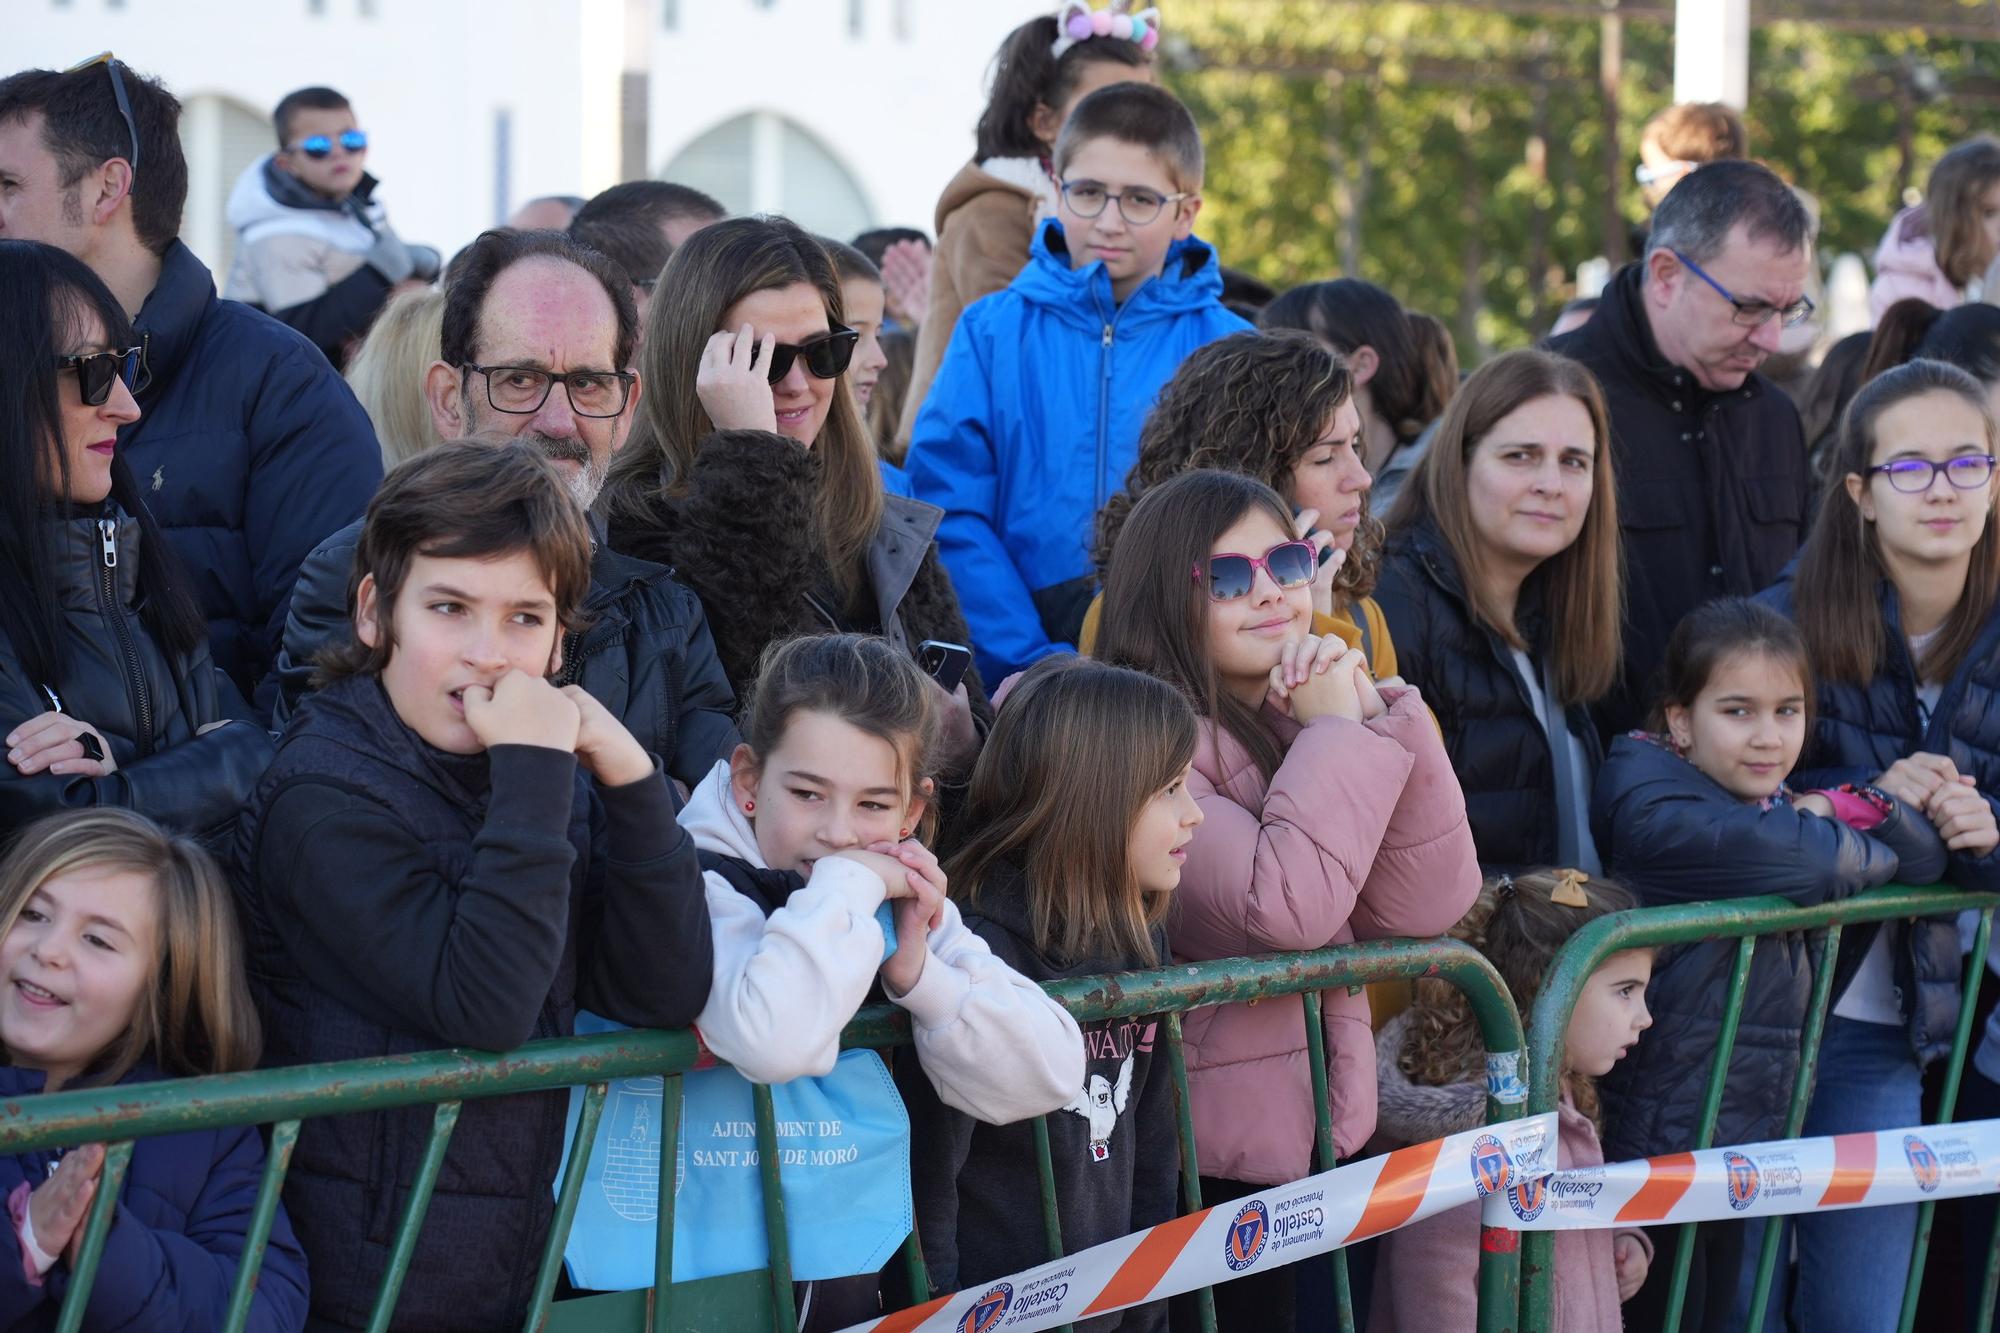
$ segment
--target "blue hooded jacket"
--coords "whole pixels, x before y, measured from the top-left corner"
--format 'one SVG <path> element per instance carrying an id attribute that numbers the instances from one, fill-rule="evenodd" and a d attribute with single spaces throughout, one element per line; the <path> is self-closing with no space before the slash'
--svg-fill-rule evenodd
<path id="1" fill-rule="evenodd" d="M 177 240 L 165 252 L 161 274 L 134 322 L 145 343 L 146 374 L 136 398 L 143 415 L 120 432 L 119 441 L 155 518 L 188 570 L 208 624 L 213 660 L 268 719 L 276 681 L 266 683 L 281 642 L 293 583 L 306 556 L 325 538 L 361 516 L 382 477 L 381 455 L 370 418 L 324 357 L 303 335 L 250 306 L 217 297 L 211 273 Z"/>
<path id="2" fill-rule="evenodd" d="M 1073 650 L 1073 639 L 1094 590 L 1090 549 L 1095 514 L 1133 467 L 1141 427 L 1160 390 L 1190 353 L 1210 341 L 1251 327 L 1221 305 L 1221 273 L 1213 249 L 1196 237 L 1179 240 L 1168 250 L 1162 275 L 1145 282 L 1120 306 L 1101 260 L 1072 269 L 1062 226 L 1052 219 L 1039 229 L 1028 264 L 1006 289 L 977 301 L 963 313 L 919 416 L 906 462 L 916 496 L 947 511 L 937 539 L 969 626 L 983 679 L 994 682 L 1052 652 Z"/>

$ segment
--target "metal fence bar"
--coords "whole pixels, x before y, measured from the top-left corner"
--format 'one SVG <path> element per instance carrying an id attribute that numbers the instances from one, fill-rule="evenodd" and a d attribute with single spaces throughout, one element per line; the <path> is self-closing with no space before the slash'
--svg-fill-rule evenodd
<path id="1" fill-rule="evenodd" d="M 677 1189 L 677 1151 L 668 1147 L 679 1143 L 685 1091 L 682 1077 L 678 1073 L 662 1078 L 662 1097 L 661 1152 L 658 1172 L 655 1255 L 655 1288 L 650 1310 L 651 1333 L 672 1333 L 673 1243 Z"/>
<path id="2" fill-rule="evenodd" d="M 1641 909 L 1600 918 L 1579 930 L 1557 955 L 1530 1016 L 1528 1046 L 1530 1065 L 1528 1115 L 1553 1110 L 1560 1096 L 1562 1056 L 1567 1025 L 1581 986 L 1606 957 L 1621 950 L 1812 930 L 1833 925 L 1894 920 L 1977 908 L 1990 913 L 2000 894 L 1963 892 L 1946 886 L 1923 888 L 1888 886 L 1835 902 L 1803 907 L 1777 895 Z M 1548 1328 L 1551 1320 L 1553 1232 L 1530 1232 L 1524 1238 L 1519 1316 L 1524 1329 Z M 1954 1053 L 1954 1069 L 1963 1061 L 1964 1031 Z"/>
<path id="3" fill-rule="evenodd" d="M 1983 976 L 1994 913 L 1989 905 L 1981 914 L 1973 948 L 1962 977 L 1960 1005 L 1940 1103 L 1938 1123 L 1952 1122 L 1963 1069 L 1968 1052 L 1980 980 Z M 1911 1333 L 1915 1321 L 1936 1201 L 1930 1199 L 1919 1206 L 1914 1245 L 1908 1271 L 1898 1333 Z"/>
<path id="4" fill-rule="evenodd" d="M 1165 1013 L 1167 1053 L 1176 1106 L 1177 1132 L 1182 1165 L 1181 1188 L 1183 1213 L 1188 1216 L 1201 1210 L 1203 1206 L 1194 1134 L 1180 1012 Z M 1202 1287 L 1195 1295 L 1201 1333 L 1218 1333 L 1212 1287 Z"/>
<path id="5" fill-rule="evenodd" d="M 1049 1260 L 1060 1259 L 1064 1252 L 1059 1210 L 1055 1184 L 1047 1114 L 1033 1118 L 1032 1130 L 1046 1250 Z M 1057 1333 L 1073 1333 L 1073 1324 L 1060 1325 Z"/>
<path id="6" fill-rule="evenodd" d="M 283 1181 L 299 1134 L 300 1121 L 288 1120 L 273 1126 L 266 1162 L 232 1290 L 232 1296 L 224 1327 L 224 1333 L 243 1333 L 251 1310 L 270 1231 L 278 1209 Z"/>
<path id="7" fill-rule="evenodd" d="M 796 1333 L 797 1324 L 789 1250 L 789 1240 L 780 1174 L 782 1158 L 777 1136 L 773 1095 L 768 1084 L 752 1084 L 753 1102 L 766 1229 L 773 1323 L 776 1333 Z"/>
<path id="8" fill-rule="evenodd" d="M 1322 997 L 1320 992 L 1310 991 L 1302 994 L 1310 1075 L 1314 1098 L 1315 1120 L 1315 1146 L 1314 1169 L 1320 1171 L 1331 1169 L 1338 1162 L 1332 1132 L 1329 1079 L 1325 1046 Z M 1326 1257 L 1335 1293 L 1335 1321 L 1340 1333 L 1354 1333 L 1354 1315 L 1344 1248 L 1332 1250 Z"/>
<path id="9" fill-rule="evenodd" d="M 367 1333 L 389 1333 L 394 1308 L 415 1249 L 419 1232 L 459 1114 L 461 1102 L 447 1101 L 438 1104 L 434 1113 L 431 1133 L 398 1228 Z"/>
<path id="10" fill-rule="evenodd" d="M 56 1333 L 79 1333 L 133 1152 L 133 1141 L 127 1140 L 109 1145 L 101 1166 L 97 1192 L 86 1222 L 84 1236 L 64 1300 Z"/>
<path id="11" fill-rule="evenodd" d="M 563 1263 L 563 1258 L 594 1144 L 595 1136 L 608 1091 L 608 1084 L 596 1083 L 587 1086 L 569 1152 L 563 1180 L 524 1325 L 524 1333 L 535 1333 L 546 1316 Z M 663 1156 L 670 1152 L 663 1144 Z"/>
<path id="12" fill-rule="evenodd" d="M 1795 1138 L 1801 1134 L 1812 1096 L 1825 1021 L 1831 1002 L 1831 984 L 1843 928 L 1835 922 L 1824 933 L 1815 967 L 1807 1020 L 1801 1036 L 1800 1063 L 1782 1137 Z M 1781 1240 L 1786 1228 L 1786 1218 L 1769 1218 L 1765 1223 L 1747 1328 L 1762 1329 L 1773 1282 Z"/>

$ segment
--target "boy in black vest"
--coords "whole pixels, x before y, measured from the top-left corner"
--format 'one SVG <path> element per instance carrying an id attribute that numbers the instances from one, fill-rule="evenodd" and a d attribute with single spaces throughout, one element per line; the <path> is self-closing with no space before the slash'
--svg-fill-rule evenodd
<path id="1" fill-rule="evenodd" d="M 579 1006 L 635 1026 L 685 1027 L 704 1005 L 712 973 L 711 933 L 696 850 L 679 828 L 658 762 L 587 692 L 549 684 L 589 586 L 590 543 L 584 516 L 538 449 L 467 441 L 435 447 L 396 470 L 373 501 L 354 556 L 354 641 L 324 657 L 328 682 L 293 720 L 239 827 L 238 884 L 270 1064 L 356 1059 L 457 1046 L 506 1051 L 530 1039 L 570 1035 Z M 551 1184 L 564 1148 L 565 1093 L 551 1092 L 465 1102 L 393 1320 L 399 1330 L 517 1326 L 529 1300 L 552 1210 Z M 428 1136 L 432 1107 L 306 1121 L 286 1186 L 286 1200 L 313 1268 L 312 1328 L 364 1327 Z"/>

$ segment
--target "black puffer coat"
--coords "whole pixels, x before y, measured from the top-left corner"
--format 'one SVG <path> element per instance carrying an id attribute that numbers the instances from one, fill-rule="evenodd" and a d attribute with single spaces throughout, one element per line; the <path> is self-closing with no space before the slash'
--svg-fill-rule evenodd
<path id="1" fill-rule="evenodd" d="M 612 522 L 609 539 L 613 550 L 669 566 L 700 596 L 728 681 L 740 699 L 754 682 L 761 654 L 769 644 L 786 638 L 835 630 L 819 595 L 826 569 L 815 541 L 816 466 L 809 452 L 781 434 L 743 430 L 715 432 L 701 442 L 682 497 L 653 496 L 650 522 Z M 933 539 L 943 511 L 913 499 L 886 494 L 881 524 L 866 557 L 868 585 L 883 636 L 909 653 L 928 638 L 970 646 L 969 632 Z M 975 667 L 965 677 L 976 720 L 991 718 Z"/>
<path id="2" fill-rule="evenodd" d="M 1801 759 L 1799 785 L 1824 786 L 1872 781 L 1899 759 L 1922 751 L 1948 756 L 1961 773 L 1973 775 L 1988 804 L 2000 807 L 2000 615 L 1994 615 L 1956 675 L 1943 686 L 1936 711 L 1924 722 L 1894 584 L 1884 579 L 1878 592 L 1887 657 L 1866 686 L 1818 680 L 1814 728 Z M 1920 1063 L 1936 1059 L 1950 1050 L 1961 994 L 1961 958 L 1955 918 L 1945 917 L 1857 926 L 1843 933 L 1836 998 L 1880 930 L 1891 930 L 1897 986 L 1903 997 L 1913 1050 Z M 2000 890 L 2000 848 L 1981 857 L 1951 851 L 1943 879 L 1962 890 Z M 1796 613 L 1792 585 L 1787 579 L 1758 598 L 1789 617 Z M 1906 866 L 1900 878 L 1906 883 L 1927 883 L 1913 878 Z"/>
<path id="3" fill-rule="evenodd" d="M 1554 766 L 1548 739 L 1506 642 L 1471 616 L 1462 576 L 1445 541 L 1427 522 L 1405 534 L 1388 549 L 1374 595 L 1391 628 L 1400 674 L 1419 688 L 1439 722 L 1453 771 L 1461 785 L 1480 863 L 1491 869 L 1511 869 L 1554 864 L 1559 854 Z M 1568 728 L 1581 742 L 1592 773 L 1586 773 L 1580 799 L 1589 800 L 1589 781 L 1603 755 L 1596 729 L 1583 705 L 1571 705 L 1564 716 Z M 1522 591 L 1517 621 L 1540 657 L 1547 644 L 1547 625 L 1538 612 L 1539 580 L 1532 577 Z"/>
<path id="4" fill-rule="evenodd" d="M 1900 866 L 1919 883 L 1942 872 L 1945 853 L 1935 831 L 1920 815 L 1892 804 L 1883 822 L 1866 834 L 1794 808 L 1787 793 L 1762 803 L 1744 802 L 1653 738 L 1630 736 L 1615 739 L 1596 782 L 1594 832 L 1608 871 L 1648 906 L 1777 894 L 1804 906 L 1840 899 L 1896 879 Z M 1601 1080 L 1607 1161 L 1686 1150 L 1695 1145 L 1701 1102 L 1724 1013 L 1737 946 L 1735 940 L 1719 940 L 1661 950 L 1646 998 L 1655 1022 L 1633 1051 Z M 1801 1031 L 1809 1002 L 1813 951 L 1801 933 L 1760 938 L 1755 951 L 1713 1143 L 1757 1142 L 1780 1134 L 1797 1072 Z"/>
<path id="5" fill-rule="evenodd" d="M 1752 596 L 1773 581 L 1801 544 L 1809 523 L 1809 466 L 1800 418 L 1789 398 L 1768 379 L 1753 372 L 1740 389 L 1712 394 L 1660 352 L 1646 315 L 1642 282 L 1644 264 L 1633 263 L 1613 278 L 1591 323 L 1547 343 L 1548 349 L 1580 361 L 1598 377 L 1609 408 L 1628 581 L 1623 682 L 1595 711 L 1607 737 L 1639 725 L 1670 635 L 1686 612 L 1719 596 Z"/>
<path id="6" fill-rule="evenodd" d="M 26 776 L 0 761 L 0 837 L 43 813 L 110 804 L 134 809 L 178 830 L 199 834 L 217 831 L 235 817 L 274 752 L 271 737 L 257 724 L 236 721 L 198 737 L 200 727 L 230 717 L 218 696 L 234 695 L 214 667 L 207 646 L 172 661 L 139 616 L 140 522 L 107 503 L 101 515 L 50 521 L 56 530 L 55 592 L 63 613 L 69 664 L 61 680 L 33 681 L 11 643 L 0 637 L 0 735 L 54 707 L 96 728 L 106 739 L 117 769 L 101 778 L 41 773 Z"/>
<path id="7" fill-rule="evenodd" d="M 599 540 L 593 548 L 590 588 L 583 609 L 590 622 L 585 631 L 565 636 L 559 684 L 579 684 L 620 720 L 645 749 L 659 757 L 668 775 L 692 790 L 740 741 L 733 722 L 735 700 L 717 658 L 699 600 L 664 567 L 614 553 Z M 346 598 L 362 522 L 358 520 L 321 543 L 302 565 L 291 599 L 283 643 L 274 671 L 278 683 L 273 719 L 281 729 L 309 691 L 317 652 L 352 633 Z"/>

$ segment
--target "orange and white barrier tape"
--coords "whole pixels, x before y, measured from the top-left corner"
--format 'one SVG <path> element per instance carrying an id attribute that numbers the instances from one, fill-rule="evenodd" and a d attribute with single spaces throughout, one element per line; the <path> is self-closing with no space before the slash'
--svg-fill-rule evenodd
<path id="1" fill-rule="evenodd" d="M 1483 1224 L 1517 1230 L 1597 1229 L 1641 1224 L 1691 1222 L 1920 1202 L 2000 1191 L 2000 1119 L 1782 1141 L 1696 1151 L 1535 1176 L 1517 1175 L 1509 1188 L 1484 1199 Z"/>
<path id="2" fill-rule="evenodd" d="M 1556 1117 L 1551 1113 L 1453 1135 L 1345 1166 L 1203 1210 L 1049 1263 L 848 1329 L 851 1333 L 1028 1333 L 1209 1286 L 1255 1271 L 1293 1263 L 1510 1189 L 1518 1178 L 1543 1176 L 1553 1164 Z"/>

